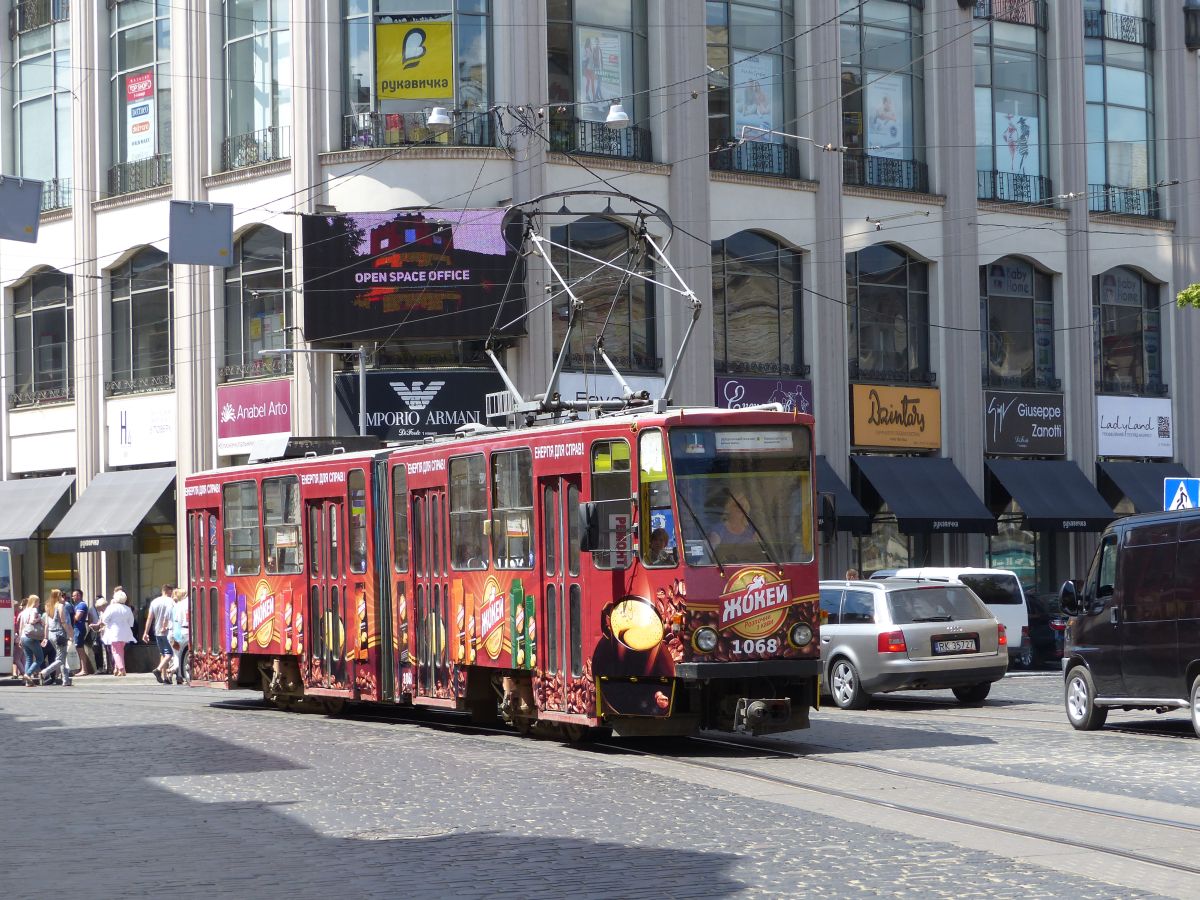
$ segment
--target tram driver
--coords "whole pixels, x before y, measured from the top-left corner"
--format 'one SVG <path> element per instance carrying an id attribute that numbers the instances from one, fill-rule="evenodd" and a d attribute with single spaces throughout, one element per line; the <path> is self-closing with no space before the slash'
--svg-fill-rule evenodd
<path id="1" fill-rule="evenodd" d="M 737 545 L 757 542 L 757 536 L 754 528 L 750 522 L 748 514 L 750 504 L 745 492 L 738 490 L 728 491 L 721 520 L 709 534 L 709 540 L 714 548 L 723 544 Z"/>

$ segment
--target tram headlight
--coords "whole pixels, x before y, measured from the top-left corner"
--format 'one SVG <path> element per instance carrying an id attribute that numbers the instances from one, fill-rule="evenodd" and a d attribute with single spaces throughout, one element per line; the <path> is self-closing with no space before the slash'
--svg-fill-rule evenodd
<path id="1" fill-rule="evenodd" d="M 789 642 L 795 647 L 800 648 L 808 645 L 813 639 L 813 632 L 811 627 L 805 623 L 798 623 L 791 628 L 789 632 Z"/>
<path id="2" fill-rule="evenodd" d="M 705 626 L 696 630 L 693 635 L 693 644 L 696 650 L 702 653 L 710 653 L 716 648 L 718 641 L 718 634 L 713 628 Z"/>

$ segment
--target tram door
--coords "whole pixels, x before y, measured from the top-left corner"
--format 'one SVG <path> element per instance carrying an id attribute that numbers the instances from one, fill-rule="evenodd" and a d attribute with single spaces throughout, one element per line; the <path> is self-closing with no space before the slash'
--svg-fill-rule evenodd
<path id="1" fill-rule="evenodd" d="M 447 630 L 449 619 L 449 591 L 446 522 L 446 494 L 444 488 L 412 492 L 411 520 L 414 576 L 413 619 L 416 629 L 417 694 L 421 696 L 447 698 L 452 697 L 448 661 Z"/>
<path id="2" fill-rule="evenodd" d="M 348 672 L 346 623 L 351 620 L 346 613 L 354 598 L 348 597 L 345 557 L 345 504 L 340 498 L 306 502 L 310 580 L 307 634 L 307 656 L 313 668 L 315 679 L 321 688 L 349 689 L 352 685 L 352 673 Z"/>
<path id="3" fill-rule="evenodd" d="M 541 506 L 543 529 L 542 536 L 543 586 L 539 621 L 545 623 L 538 652 L 545 673 L 551 684 L 547 705 L 555 709 L 564 709 L 564 700 L 572 683 L 583 676 L 583 662 L 580 569 L 580 479 L 576 476 L 553 476 L 539 479 L 539 499 Z"/>

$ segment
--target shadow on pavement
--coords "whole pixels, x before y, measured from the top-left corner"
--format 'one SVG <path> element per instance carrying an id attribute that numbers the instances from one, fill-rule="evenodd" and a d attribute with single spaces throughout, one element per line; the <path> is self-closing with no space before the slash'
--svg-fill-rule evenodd
<path id="1" fill-rule="evenodd" d="M 276 753 L 237 744 L 174 724 L 131 724 L 112 727 L 76 727 L 51 719 L 33 719 L 0 712 L 0 775 L 10 826 L 24 825 L 7 844 L 3 896 L 42 897 L 50 890 L 69 894 L 292 897 L 349 898 L 385 896 L 548 897 L 583 895 L 666 897 L 681 895 L 727 896 L 746 887 L 727 873 L 738 860 L 732 853 L 627 846 L 618 833 L 608 842 L 472 830 L 469 824 L 449 833 L 411 821 L 401 810 L 428 812 L 430 820 L 473 800 L 443 780 L 429 781 L 427 797 L 397 798 L 385 807 L 381 826 L 379 796 L 363 788 L 372 827 L 353 828 L 354 808 L 336 808 L 324 822 L 322 806 L 235 798 L 262 795 L 261 779 L 277 772 L 312 772 L 312 796 L 326 789 L 316 772 Z M 513 832 L 528 826 L 520 797 L 511 797 Z M 348 783 L 370 779 L 370 771 L 358 771 L 352 752 L 345 761 Z M 200 778 L 186 785 L 189 797 L 156 780 Z M 253 731 L 240 740 L 254 743 Z"/>

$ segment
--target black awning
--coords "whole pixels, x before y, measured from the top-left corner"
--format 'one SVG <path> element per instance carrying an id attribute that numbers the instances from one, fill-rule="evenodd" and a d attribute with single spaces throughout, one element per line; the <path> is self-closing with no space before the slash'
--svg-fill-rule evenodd
<path id="1" fill-rule="evenodd" d="M 13 552 L 23 552 L 30 539 L 38 529 L 56 524 L 66 510 L 68 503 L 67 496 L 75 480 L 73 475 L 18 479 L 0 482 L 0 509 L 4 509 L 4 515 L 0 517 L 0 545 L 8 546 Z"/>
<path id="2" fill-rule="evenodd" d="M 818 492 L 826 492 L 834 495 L 837 524 L 837 530 L 866 535 L 870 530 L 870 518 L 857 499 L 833 469 L 824 456 L 818 455 L 816 459 L 816 484 Z"/>
<path id="3" fill-rule="evenodd" d="M 1180 464 L 1173 462 L 1097 462 L 1097 485 L 1106 502 L 1114 509 L 1125 497 L 1131 502 L 1137 514 L 1164 510 L 1164 478 L 1190 478 L 1188 471 Z"/>
<path id="4" fill-rule="evenodd" d="M 176 470 L 172 467 L 165 467 L 104 472 L 96 475 L 49 537 L 50 552 L 63 553 L 134 549 L 134 536 L 139 526 L 174 482 Z"/>
<path id="5" fill-rule="evenodd" d="M 1101 531 L 1116 518 L 1111 508 L 1074 462 L 1063 460 L 990 459 L 985 462 L 990 475 L 989 496 L 998 499 L 993 508 L 1005 506 L 1009 499 L 1015 501 L 1023 513 L 1026 527 L 1034 531 Z"/>
<path id="6" fill-rule="evenodd" d="M 885 503 L 896 517 L 901 532 L 908 534 L 925 533 L 995 533 L 997 522 L 957 469 L 951 458 L 927 457 L 850 456 L 857 475 L 855 482 L 856 494 L 869 510 Z"/>

